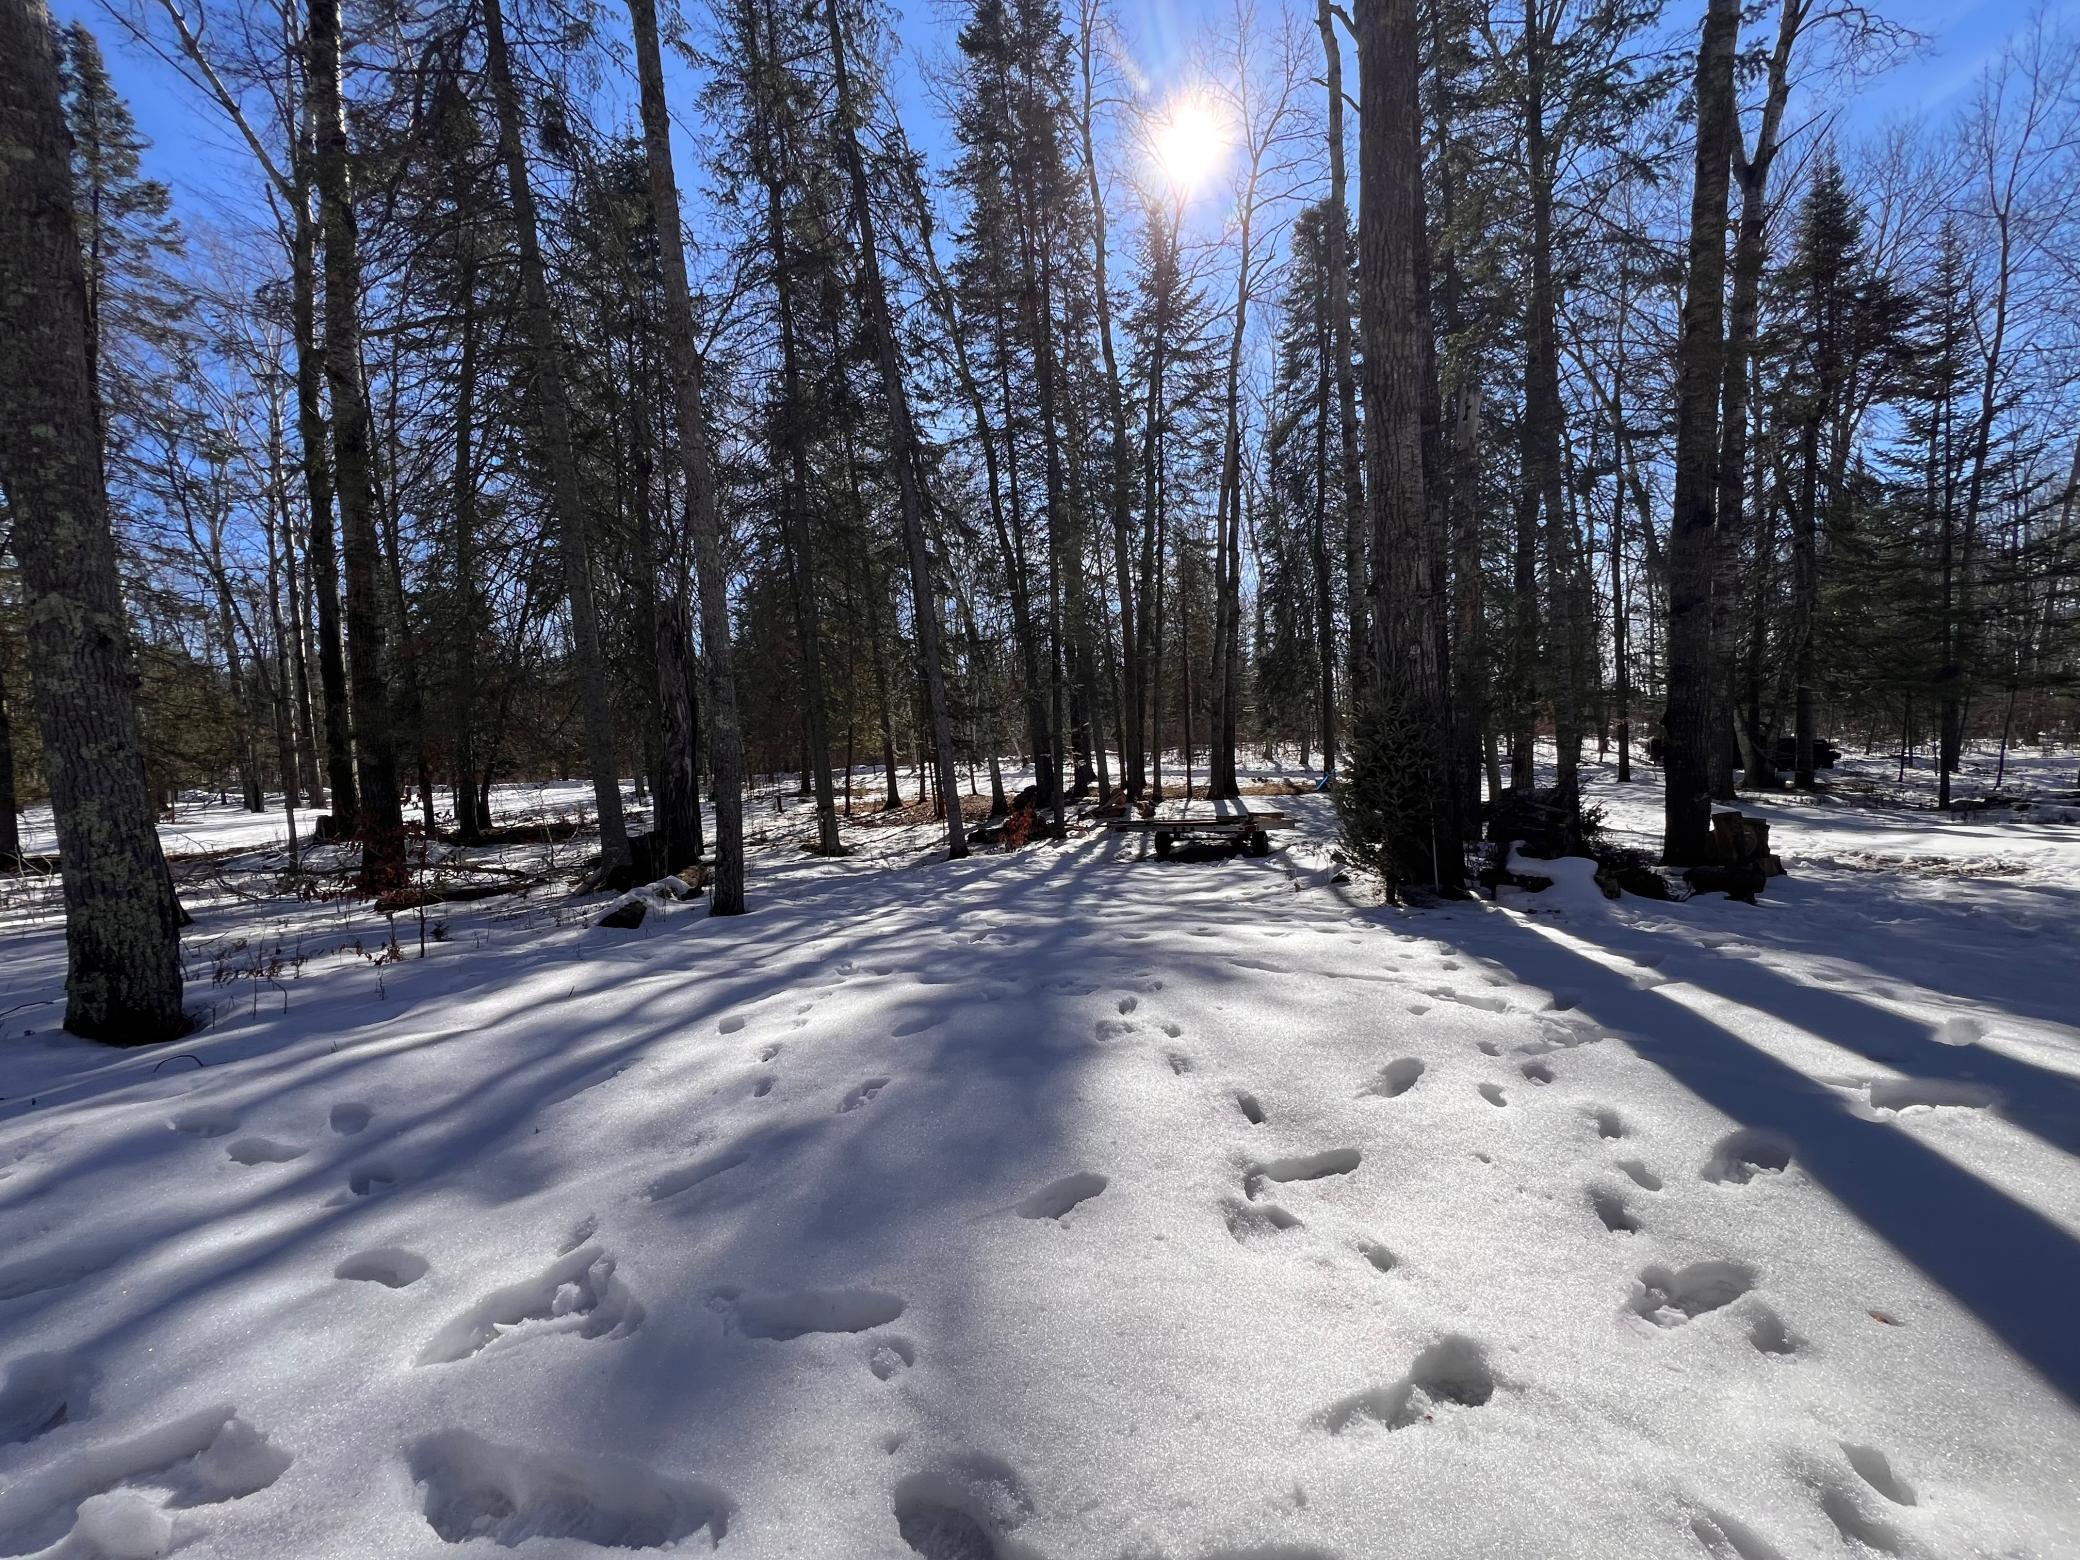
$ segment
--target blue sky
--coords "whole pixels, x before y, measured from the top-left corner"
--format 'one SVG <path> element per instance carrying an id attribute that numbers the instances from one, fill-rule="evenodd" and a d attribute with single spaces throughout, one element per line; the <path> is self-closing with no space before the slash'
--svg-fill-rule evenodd
<path id="1" fill-rule="evenodd" d="M 173 186 L 180 212 L 188 219 L 253 210 L 255 182 L 248 158 L 213 112 L 199 105 L 169 69 L 128 46 L 98 0 L 51 0 L 60 20 L 85 19 L 101 38 L 116 82 L 154 146 L 146 158 L 149 172 Z M 1930 39 L 1926 49 L 1864 88 L 1849 106 L 1842 127 L 1850 135 L 1905 115 L 1946 113 L 1967 95 L 1983 66 L 2028 18 L 2032 0 L 1980 0 L 1960 5 L 1937 0 L 1896 0 L 1884 14 Z M 1136 60 L 1157 94 L 1184 77 L 1194 43 L 1229 8 L 1227 0 L 1123 0 L 1118 9 Z M 947 154 L 946 138 L 916 79 L 920 62 L 951 48 L 959 0 L 913 0 L 895 11 L 905 54 L 896 82 L 911 139 L 938 162 Z M 689 75 L 672 66 L 675 114 L 690 116 L 695 85 Z M 1702 12 L 1702 0 L 1674 0 L 1667 13 L 1670 26 L 1681 26 L 1685 9 Z M 681 184 L 691 192 L 700 182 L 688 148 L 682 147 Z M 2080 0 L 2057 0 L 2046 8 L 2056 17 L 2080 18 Z M 700 0 L 689 0 L 689 11 L 698 19 Z"/>

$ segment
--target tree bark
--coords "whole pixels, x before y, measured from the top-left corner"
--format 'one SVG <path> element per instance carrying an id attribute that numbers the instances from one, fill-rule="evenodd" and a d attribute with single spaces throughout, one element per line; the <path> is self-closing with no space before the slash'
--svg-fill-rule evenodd
<path id="1" fill-rule="evenodd" d="M 164 1041 L 185 1032 L 177 908 L 147 789 L 129 648 L 98 441 L 95 387 L 89 366 L 85 280 L 70 188 L 69 153 L 47 11 L 40 0 L 0 2 L 0 177 L 0 472 L 15 520 L 14 550 L 21 564 L 28 650 L 62 866 L 68 954 L 66 1029 L 84 1037 L 128 1045 Z"/>
<path id="2" fill-rule="evenodd" d="M 1443 675 L 1423 430 L 1429 326 L 1426 280 L 1419 253 L 1424 213 L 1418 84 L 1419 25 L 1417 0 L 1359 0 L 1355 18 L 1364 109 L 1361 118 L 1360 296 L 1366 344 L 1367 482 L 1371 536 L 1371 699 L 1375 719 L 1400 742 L 1398 800 L 1389 828 L 1394 887 L 1427 883 L 1454 892 L 1464 880 L 1458 815 L 1448 756 L 1449 712 Z"/>
<path id="3" fill-rule="evenodd" d="M 710 915 L 736 915 L 745 909 L 743 874 L 743 739 L 737 701 L 727 579 L 722 554 L 722 522 L 707 428 L 702 376 L 686 269 L 653 0 L 628 0 L 637 46 L 642 112 L 653 214 L 664 237 L 660 247 L 667 306 L 666 352 L 674 387 L 680 451 L 687 487 L 688 521 L 700 607 L 701 641 L 707 681 L 706 718 L 711 790 L 716 816 Z"/>
<path id="4" fill-rule="evenodd" d="M 1674 491 L 1668 555 L 1668 697 L 1665 720 L 1663 861 L 1673 866 L 1704 863 L 1709 849 L 1711 799 L 1712 609 L 1715 542 L 1715 459 L 1725 354 L 1724 326 L 1727 216 L 1732 143 L 1736 126 L 1734 71 L 1740 19 L 1739 0 L 1709 0 L 1696 71 L 1697 126 L 1687 285 L 1678 351 Z"/>
<path id="5" fill-rule="evenodd" d="M 900 513 L 910 570 L 913 616 L 935 763 L 938 798 L 944 809 L 950 859 L 962 859 L 967 853 L 945 680 L 941 621 L 925 531 L 922 454 L 912 419 L 879 259 L 876 228 L 850 88 L 846 48 L 836 0 L 825 0 L 824 11 L 832 62 L 837 128 L 843 140 L 848 167 L 853 221 L 859 238 L 861 275 L 870 327 L 874 334 L 891 435 L 891 458 L 897 472 Z"/>
<path id="6" fill-rule="evenodd" d="M 379 577 L 381 560 L 372 482 L 369 415 L 363 389 L 359 349 L 360 265 L 351 190 L 350 158 L 340 87 L 341 42 L 339 0 L 309 0 L 309 90 L 315 138 L 315 168 L 324 241 L 324 372 L 331 410 L 333 470 L 340 513 L 345 577 L 345 610 L 358 792 L 355 831 L 362 845 L 362 884 L 376 892 L 396 885 L 405 875 L 405 847 L 383 654 L 384 632 Z"/>
<path id="7" fill-rule="evenodd" d="M 498 145 L 512 207 L 521 283 L 521 306 L 528 370 L 537 390 L 543 442 L 542 457 L 549 474 L 551 507 L 559 539 L 570 616 L 586 754 L 600 820 L 602 859 L 610 868 L 627 861 L 629 852 L 622 807 L 611 706 L 595 602 L 590 527 L 579 482 L 562 347 L 558 339 L 541 251 L 537 212 L 527 166 L 518 95 L 512 71 L 500 0 L 483 0 L 486 60 L 498 126 Z"/>

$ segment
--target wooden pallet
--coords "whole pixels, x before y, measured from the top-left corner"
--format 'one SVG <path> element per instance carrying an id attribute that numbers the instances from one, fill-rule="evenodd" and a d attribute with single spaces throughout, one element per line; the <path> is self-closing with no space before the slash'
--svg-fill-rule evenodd
<path id="1" fill-rule="evenodd" d="M 1112 832 L 1154 834 L 1156 855 L 1167 856 L 1179 837 L 1207 837 L 1231 839 L 1251 855 L 1263 855 L 1269 850 L 1268 830 L 1293 827 L 1285 813 L 1274 810 L 1255 811 L 1239 800 L 1180 799 L 1159 803 L 1148 817 L 1127 816 L 1109 821 L 1108 827 Z"/>

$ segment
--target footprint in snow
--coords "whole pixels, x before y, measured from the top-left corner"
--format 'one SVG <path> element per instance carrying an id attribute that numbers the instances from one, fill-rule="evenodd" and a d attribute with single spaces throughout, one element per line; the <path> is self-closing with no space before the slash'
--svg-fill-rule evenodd
<path id="1" fill-rule="evenodd" d="M 1769 1544 L 1744 1523 L 1722 1513 L 1707 1509 L 1692 1517 L 1691 1529 L 1694 1536 L 1713 1560 L 1786 1560 L 1781 1552 Z"/>
<path id="2" fill-rule="evenodd" d="M 946 1015 L 942 1013 L 920 1014 L 893 1027 L 890 1034 L 897 1038 L 904 1038 L 925 1032 L 943 1023 Z"/>
<path id="3" fill-rule="evenodd" d="M 1759 1274 L 1748 1264 L 1726 1260 L 1707 1260 L 1673 1271 L 1656 1263 L 1642 1269 L 1628 1303 L 1633 1312 L 1660 1327 L 1672 1329 L 1732 1303 L 1755 1286 Z"/>
<path id="4" fill-rule="evenodd" d="M 1539 1085 L 1551 1084 L 1554 1080 L 1555 1076 L 1551 1068 L 1541 1061 L 1531 1060 L 1520 1064 L 1520 1072 L 1526 1080 Z"/>
<path id="5" fill-rule="evenodd" d="M 1477 1041 L 1477 1048 L 1485 1055 L 1498 1058 L 1501 1054 L 1501 1047 L 1497 1042 L 1490 1040 Z"/>
<path id="6" fill-rule="evenodd" d="M 780 1054 L 782 1049 L 781 1044 L 773 1043 L 762 1047 L 758 1055 L 758 1060 L 762 1063 L 770 1064 L 776 1060 Z"/>
<path id="7" fill-rule="evenodd" d="M 717 1024 L 717 1032 L 721 1034 L 733 1034 L 742 1031 L 746 1026 L 747 1019 L 741 1015 L 731 1014 L 720 1019 Z"/>
<path id="8" fill-rule="evenodd" d="M 1390 1249 L 1376 1241 L 1361 1238 L 1355 1242 L 1355 1248 L 1373 1269 L 1382 1274 L 1391 1273 L 1398 1264 L 1398 1260 Z"/>
<path id="9" fill-rule="evenodd" d="M 1464 1336 L 1446 1335 L 1419 1352 L 1408 1374 L 1387 1386 L 1369 1389 L 1338 1401 L 1315 1417 L 1315 1425 L 1333 1436 L 1364 1428 L 1397 1431 L 1434 1421 L 1440 1413 L 1483 1407 L 1492 1400 L 1498 1383 L 1479 1346 Z"/>
<path id="10" fill-rule="evenodd" d="M 1140 1026 L 1133 1021 L 1125 1018 L 1106 1018 L 1096 1021 L 1094 1027 L 1094 1036 L 1100 1043 L 1121 1039 L 1138 1032 Z"/>
<path id="11" fill-rule="evenodd" d="M 706 1539 L 698 1547 L 710 1550 L 725 1538 L 736 1503 L 713 1485 L 674 1478 L 620 1458 L 595 1458 L 565 1450 L 544 1454 L 494 1443 L 469 1430 L 454 1429 L 422 1437 L 406 1448 L 406 1463 L 421 1498 L 421 1512 L 436 1535 L 449 1544 L 472 1544 L 480 1538 L 511 1550 L 537 1539 L 564 1540 L 583 1546 L 622 1550 L 681 1550 L 698 1537 Z"/>
<path id="12" fill-rule="evenodd" d="M 745 1297 L 731 1289 L 718 1290 L 715 1298 L 728 1326 L 745 1337 L 774 1341 L 791 1341 L 813 1333 L 843 1334 L 864 1332 L 893 1323 L 907 1309 L 904 1301 L 896 1295 L 863 1287 L 829 1290 L 807 1290 Z"/>
<path id="13" fill-rule="evenodd" d="M 1361 1090 L 1361 1094 L 1385 1098 L 1397 1098 L 1414 1087 L 1426 1070 L 1426 1065 L 1420 1058 L 1404 1057 L 1388 1063 L 1373 1081 Z"/>
<path id="14" fill-rule="evenodd" d="M 1108 1177 L 1094 1172 L 1079 1171 L 1053 1181 L 1035 1191 L 1014 1205 L 1014 1210 L 1020 1217 L 1032 1220 L 1059 1220 L 1081 1204 L 1102 1194 L 1109 1184 Z"/>
<path id="15" fill-rule="evenodd" d="M 1500 1086 L 1493 1083 L 1481 1083 L 1478 1087 L 1481 1095 L 1491 1106 L 1504 1107 L 1508 1104 L 1505 1093 Z"/>
<path id="16" fill-rule="evenodd" d="M 94 1447 L 76 1463 L 17 1483 L 8 1493 L 12 1525 L 7 1536 L 40 1553 L 105 1557 L 165 1555 L 181 1543 L 178 1516 L 190 1508 L 227 1504 L 267 1489 L 295 1460 L 227 1406 L 193 1413 L 130 1439 Z"/>
<path id="17" fill-rule="evenodd" d="M 1193 1064 L 1190 1057 L 1179 1051 L 1166 1052 L 1166 1061 L 1174 1075 L 1183 1076 L 1193 1072 Z"/>
<path id="18" fill-rule="evenodd" d="M 917 1354 L 915 1346 L 910 1340 L 896 1335 L 887 1335 L 870 1340 L 867 1356 L 870 1371 L 878 1380 L 887 1381 L 915 1365 Z"/>
<path id="19" fill-rule="evenodd" d="M 1176 1039 L 1181 1037 L 1183 1033 L 1182 1025 L 1173 1021 L 1163 1021 L 1159 1025 L 1160 1030 L 1169 1038 Z"/>
<path id="20" fill-rule="evenodd" d="M 57 1352 L 22 1355 L 9 1365 L 0 1388 L 0 1445 L 25 1444 L 64 1426 L 88 1418 L 93 1413 L 92 1399 L 100 1374 L 79 1355 Z"/>
<path id="21" fill-rule="evenodd" d="M 1255 1095 L 1245 1091 L 1238 1091 L 1235 1096 L 1237 1107 L 1251 1125 L 1263 1125 L 1267 1118 L 1265 1110 Z"/>
<path id="22" fill-rule="evenodd" d="M 847 1113 L 858 1109 L 876 1099 L 891 1080 L 887 1076 L 869 1079 L 847 1092 L 837 1109 L 837 1113 Z"/>
<path id="23" fill-rule="evenodd" d="M 1266 1202 L 1246 1202 L 1229 1198 L 1222 1205 L 1223 1218 L 1229 1234 L 1240 1244 L 1249 1245 L 1256 1241 L 1305 1227 L 1302 1220 L 1278 1204 Z"/>
<path id="24" fill-rule="evenodd" d="M 751 1093 L 754 1098 L 768 1097 L 777 1082 L 776 1078 L 771 1075 L 760 1075 L 753 1080 Z"/>
<path id="25" fill-rule="evenodd" d="M 1719 1183 L 1743 1185 L 1753 1181 L 1757 1175 L 1782 1172 L 1790 1165 L 1793 1155 L 1792 1145 L 1781 1137 L 1755 1129 L 1740 1129 L 1722 1138 L 1700 1173 L 1703 1179 Z"/>
<path id="26" fill-rule="evenodd" d="M 237 1130 L 240 1123 L 239 1115 L 227 1108 L 214 1106 L 198 1106 L 182 1111 L 171 1118 L 169 1125 L 173 1130 L 192 1136 L 207 1138 L 226 1136 Z"/>
<path id="27" fill-rule="evenodd" d="M 645 1188 L 644 1195 L 647 1201 L 658 1202 L 675 1197 L 725 1173 L 744 1163 L 750 1157 L 747 1151 L 735 1150 L 724 1152 L 656 1178 Z"/>
<path id="28" fill-rule="evenodd" d="M 287 1163 L 302 1157 L 309 1150 L 305 1147 L 256 1136 L 237 1139 L 226 1148 L 227 1155 L 236 1163 L 248 1166 Z"/>
<path id="29" fill-rule="evenodd" d="M 340 1135 L 355 1135 L 365 1130 L 373 1119 L 374 1111 L 365 1104 L 346 1102 L 332 1106 L 329 1115 L 329 1125 L 332 1131 Z"/>
<path id="30" fill-rule="evenodd" d="M 430 1264 L 422 1256 L 400 1247 L 381 1247 L 358 1253 L 345 1259 L 335 1267 L 335 1279 L 373 1282 L 392 1289 L 406 1288 L 430 1271 Z"/>
<path id="31" fill-rule="evenodd" d="M 1657 1192 L 1663 1189 L 1664 1181 L 1645 1166 L 1644 1162 L 1638 1159 L 1617 1160 L 1617 1167 L 1622 1171 L 1639 1187 L 1650 1192 Z"/>
<path id="32" fill-rule="evenodd" d="M 1138 1005 L 1138 999 L 1132 995 L 1120 997 L 1116 1004 L 1117 1011 L 1122 1016 L 1130 1015 L 1135 1011 Z"/>
<path id="33" fill-rule="evenodd" d="M 615 1274 L 615 1260 L 597 1245 L 588 1245 L 566 1254 L 537 1276 L 493 1290 L 450 1320 L 424 1346 L 414 1362 L 421 1367 L 460 1362 L 509 1337 L 524 1338 L 552 1332 L 575 1332 L 583 1338 L 620 1338 L 638 1330 L 646 1313 Z"/>
<path id="34" fill-rule="evenodd" d="M 1360 1166 L 1361 1156 L 1356 1148 L 1337 1148 L 1316 1153 L 1290 1156 L 1255 1163 L 1244 1169 L 1243 1184 L 1245 1197 L 1254 1200 L 1259 1196 L 1265 1182 L 1290 1183 L 1350 1174 Z"/>
<path id="35" fill-rule="evenodd" d="M 1033 1504 L 1013 1469 L 993 1458 L 971 1457 L 929 1472 L 912 1475 L 896 1484 L 891 1508 L 901 1540 L 923 1560 L 1010 1560 L 1005 1535 L 1032 1514 Z"/>
<path id="36" fill-rule="evenodd" d="M 1893 1504 L 1904 1507 L 1914 1507 L 1918 1502 L 1913 1488 L 1894 1471 L 1886 1454 L 1876 1447 L 1841 1442 L 1841 1450 L 1858 1476 L 1882 1497 Z"/>
<path id="37" fill-rule="evenodd" d="M 395 1167 L 386 1162 L 372 1161 L 351 1169 L 348 1178 L 349 1193 L 355 1197 L 367 1197 L 381 1194 L 395 1186 L 401 1178 Z"/>
<path id="38" fill-rule="evenodd" d="M 1642 1227 L 1629 1210 L 1621 1196 L 1591 1187 L 1589 1194 L 1591 1206 L 1606 1230 L 1614 1234 L 1638 1233 Z"/>
<path id="39" fill-rule="evenodd" d="M 1904 1077 L 1871 1081 L 1868 1086 L 1869 1103 L 1874 1111 L 1899 1113 L 1914 1109 L 1961 1108 L 1984 1109 L 2000 1103 L 1998 1091 L 1986 1086 L 1962 1080 Z"/>
<path id="40" fill-rule="evenodd" d="M 1600 1137 L 1611 1140 L 1622 1139 L 1625 1135 L 1625 1126 L 1616 1111 L 1606 1108 L 1596 1108 L 1590 1113 Z"/>

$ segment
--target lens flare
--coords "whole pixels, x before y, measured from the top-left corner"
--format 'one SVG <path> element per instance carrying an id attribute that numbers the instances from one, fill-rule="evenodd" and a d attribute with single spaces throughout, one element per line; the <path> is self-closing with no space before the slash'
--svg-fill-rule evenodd
<path id="1" fill-rule="evenodd" d="M 1156 167 L 1178 195 L 1189 195 L 1207 186 L 1224 166 L 1231 149 L 1227 125 L 1217 106 L 1200 92 L 1180 93 L 1150 125 L 1150 151 Z"/>

